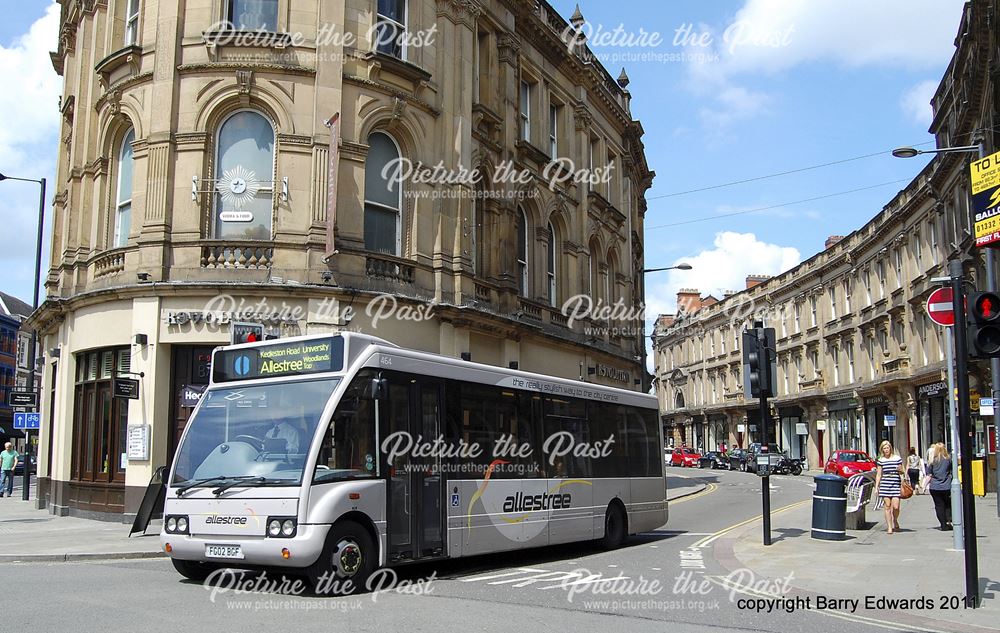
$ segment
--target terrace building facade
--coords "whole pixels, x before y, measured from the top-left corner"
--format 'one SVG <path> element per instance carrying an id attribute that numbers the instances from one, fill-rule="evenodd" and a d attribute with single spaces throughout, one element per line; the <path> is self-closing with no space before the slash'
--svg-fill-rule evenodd
<path id="1" fill-rule="evenodd" d="M 715 450 L 720 443 L 744 447 L 760 438 L 761 423 L 758 402 L 744 397 L 741 333 L 759 319 L 777 331 L 777 395 L 771 401 L 769 438 L 795 457 L 807 457 L 810 467 L 820 467 L 834 449 L 860 449 L 874 454 L 880 441 L 888 438 L 902 454 L 914 446 L 922 455 L 933 441 L 951 445 L 944 340 L 951 332 L 931 322 L 924 307 L 929 293 L 942 284 L 932 279 L 947 275 L 948 261 L 962 259 L 968 276 L 980 288 L 986 288 L 984 251 L 975 248 L 969 209 L 968 153 L 940 153 L 869 222 L 847 236 L 831 236 L 822 251 L 796 267 L 771 278 L 747 278 L 747 289 L 704 304 L 697 290 L 678 295 L 678 314 L 660 316 L 653 336 L 657 390 L 664 424 L 673 442 Z M 988 25 L 997 23 L 995 3 L 973 1 L 966 4 L 954 55 L 931 104 L 935 113 L 931 129 L 939 148 L 982 143 L 987 154 L 999 149 L 996 87 L 988 71 L 1000 60 L 1000 50 Z M 991 479 L 997 466 L 992 441 L 994 418 L 979 416 L 978 397 L 991 395 L 988 362 L 972 362 L 970 369 L 976 453 L 987 458 Z"/>

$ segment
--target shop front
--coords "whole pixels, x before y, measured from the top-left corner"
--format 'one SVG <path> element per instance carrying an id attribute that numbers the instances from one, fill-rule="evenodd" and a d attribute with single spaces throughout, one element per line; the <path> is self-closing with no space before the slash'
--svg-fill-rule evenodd
<path id="1" fill-rule="evenodd" d="M 778 410 L 779 418 L 779 432 L 777 441 L 781 449 L 787 452 L 790 457 L 797 459 L 804 457 L 807 453 L 807 445 L 808 431 L 807 426 L 803 421 L 803 412 L 799 406 L 782 407 Z"/>
<path id="2" fill-rule="evenodd" d="M 935 443 L 943 442 L 951 452 L 952 446 L 950 427 L 950 408 L 947 403 L 948 391 L 947 382 L 939 381 L 934 383 L 917 386 L 918 446 L 919 455 L 926 456 L 928 448 Z"/>
<path id="3" fill-rule="evenodd" d="M 895 450 L 900 451 L 906 448 L 897 446 L 893 439 L 897 419 L 894 413 L 890 411 L 888 398 L 882 396 L 865 397 L 864 406 L 865 424 L 867 428 L 867 443 L 864 449 L 874 458 L 877 454 L 880 443 L 887 440 L 893 443 Z"/>
<path id="4" fill-rule="evenodd" d="M 827 428 L 831 450 L 863 450 L 862 418 L 859 414 L 859 404 L 857 398 L 843 398 L 828 401 L 827 406 L 828 415 Z"/>

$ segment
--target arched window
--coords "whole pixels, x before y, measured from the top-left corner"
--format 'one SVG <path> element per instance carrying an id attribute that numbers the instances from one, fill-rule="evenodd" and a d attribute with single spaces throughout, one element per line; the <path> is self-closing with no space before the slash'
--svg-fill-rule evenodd
<path id="1" fill-rule="evenodd" d="M 274 131 L 268 120 L 262 114 L 245 109 L 232 115 L 220 126 L 217 143 L 215 227 L 215 239 L 244 239 L 265 240 L 271 238 L 272 228 L 274 164 Z"/>
<path id="2" fill-rule="evenodd" d="M 616 284 L 615 280 L 616 270 L 616 263 L 614 255 L 610 250 L 607 257 L 607 270 L 605 278 L 605 297 L 608 304 L 613 305 L 616 300 Z"/>
<path id="3" fill-rule="evenodd" d="M 589 288 L 591 299 L 595 302 L 599 299 L 601 288 L 599 277 L 600 271 L 598 255 L 600 251 L 599 247 L 595 241 L 590 241 L 588 261 L 589 265 Z"/>
<path id="4" fill-rule="evenodd" d="M 399 178 L 394 176 L 400 156 L 399 148 L 387 134 L 377 132 L 370 135 L 368 139 L 369 149 L 365 164 L 365 211 L 364 224 L 365 246 L 367 250 L 399 256 L 400 252 L 400 236 L 402 193 Z"/>
<path id="5" fill-rule="evenodd" d="M 527 256 L 528 252 L 528 224 L 526 214 L 522 208 L 518 207 L 516 220 L 517 262 L 519 289 L 520 296 L 528 297 L 529 289 L 529 279 L 528 260 Z"/>
<path id="6" fill-rule="evenodd" d="M 114 221 L 114 233 L 112 243 L 112 248 L 126 247 L 131 229 L 133 174 L 133 149 L 132 145 L 135 139 L 134 130 L 129 130 L 122 142 L 119 154 L 117 168 L 117 176 L 116 203 Z"/>
<path id="7" fill-rule="evenodd" d="M 557 305 L 556 259 L 556 254 L 555 233 L 552 224 L 548 223 L 547 266 L 548 292 L 550 305 L 554 307 Z"/>

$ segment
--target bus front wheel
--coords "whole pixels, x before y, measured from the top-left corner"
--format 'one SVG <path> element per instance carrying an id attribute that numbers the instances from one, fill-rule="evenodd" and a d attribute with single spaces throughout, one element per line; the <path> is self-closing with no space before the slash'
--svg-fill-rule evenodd
<path id="1" fill-rule="evenodd" d="M 307 569 L 307 576 L 315 592 L 321 595 L 341 595 L 352 594 L 367 589 L 366 585 L 377 564 L 377 555 L 375 546 L 369 533 L 364 527 L 353 521 L 340 521 L 332 526 L 322 552 L 316 562 Z"/>
<path id="2" fill-rule="evenodd" d="M 626 538 L 627 526 L 625 513 L 619 504 L 613 503 L 608 508 L 606 512 L 605 523 L 605 533 L 600 545 L 606 549 L 614 549 L 620 547 Z"/>

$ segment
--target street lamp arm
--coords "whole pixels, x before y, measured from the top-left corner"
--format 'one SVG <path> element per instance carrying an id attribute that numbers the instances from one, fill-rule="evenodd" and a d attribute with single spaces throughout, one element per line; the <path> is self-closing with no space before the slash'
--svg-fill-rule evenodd
<path id="1" fill-rule="evenodd" d="M 977 145 L 970 145 L 966 146 L 962 146 L 939 148 L 935 149 L 921 150 L 911 147 L 900 147 L 895 149 L 891 152 L 894 157 L 901 158 L 911 158 L 923 154 L 956 153 L 968 153 L 979 152 L 981 146 Z"/>
<path id="2" fill-rule="evenodd" d="M 41 183 L 43 181 L 40 179 L 28 179 L 16 177 L 7 176 L 3 174 L 0 174 L 0 181 L 9 180 L 27 182 Z"/>
<path id="3" fill-rule="evenodd" d="M 693 267 L 689 264 L 683 263 L 678 265 L 674 266 L 647 269 L 643 269 L 641 273 L 648 273 L 665 271 L 672 270 L 691 270 Z"/>

